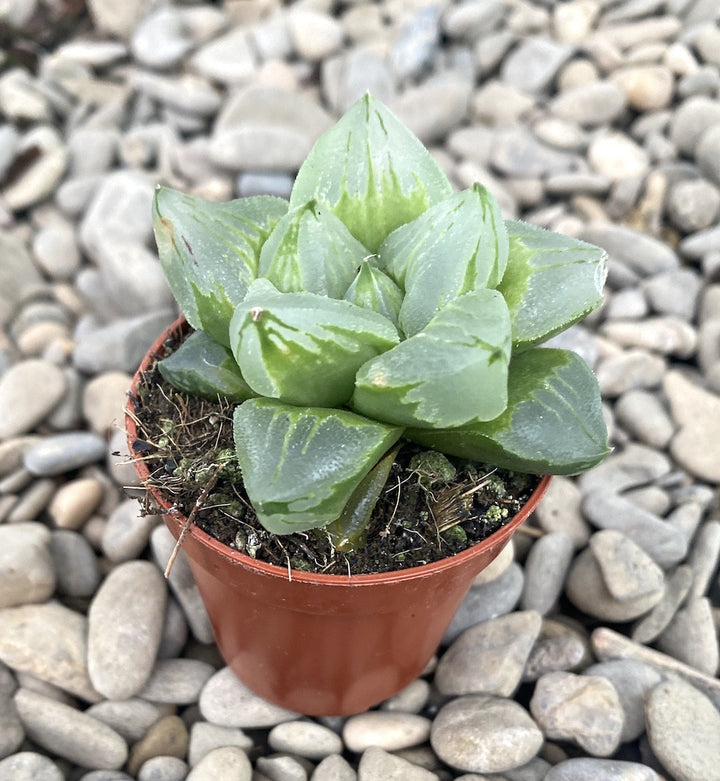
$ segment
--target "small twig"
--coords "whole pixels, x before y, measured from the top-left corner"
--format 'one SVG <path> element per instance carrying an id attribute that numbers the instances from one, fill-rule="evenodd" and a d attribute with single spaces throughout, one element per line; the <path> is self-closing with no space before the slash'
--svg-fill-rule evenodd
<path id="1" fill-rule="evenodd" d="M 522 525 L 516 530 L 519 532 L 535 538 L 542 538 L 547 533 L 543 530 L 536 527 L 526 525 Z"/>
<path id="2" fill-rule="evenodd" d="M 483 476 L 477 484 L 471 488 L 459 495 L 462 497 L 466 497 L 472 495 L 487 485 L 492 474 L 498 470 L 493 468 L 490 472 Z"/>
<path id="3" fill-rule="evenodd" d="M 288 576 L 288 581 L 292 583 L 292 570 L 290 557 L 287 551 L 280 541 L 276 538 L 276 542 L 282 551 L 285 557 L 287 566 Z"/>
<path id="4" fill-rule="evenodd" d="M 204 501 L 215 486 L 220 474 L 226 466 L 224 464 L 219 466 L 210 478 L 197 499 L 194 506 L 185 523 L 176 543 L 164 572 L 164 576 L 167 580 L 170 575 L 172 567 L 182 545 L 194 521 L 197 514 L 202 507 Z"/>
<path id="5" fill-rule="evenodd" d="M 397 486 L 392 487 L 397 490 L 397 498 L 389 520 L 384 530 L 380 532 L 380 536 L 384 538 L 388 536 L 390 532 L 390 527 L 394 519 L 399 506 L 400 501 L 401 497 L 401 487 L 404 481 L 402 483 L 398 475 L 397 480 Z"/>
<path id="6" fill-rule="evenodd" d="M 135 422 L 136 426 L 141 427 L 142 423 L 134 411 L 134 410 L 129 407 L 124 407 L 123 412 L 128 416 Z M 118 424 L 117 428 L 119 429 L 121 428 Z"/>

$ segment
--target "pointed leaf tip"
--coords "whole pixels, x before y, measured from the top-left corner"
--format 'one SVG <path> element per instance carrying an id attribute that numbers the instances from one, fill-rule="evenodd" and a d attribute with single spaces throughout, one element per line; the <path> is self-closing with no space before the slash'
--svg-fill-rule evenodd
<path id="1" fill-rule="evenodd" d="M 436 315 L 424 330 L 368 362 L 358 370 L 355 392 L 351 404 L 354 409 L 369 417 L 405 426 L 432 428 L 461 425 L 472 419 L 490 420 L 503 412 L 507 402 L 507 376 L 510 353 L 510 322 L 506 305 L 499 292 L 482 289 L 459 297 Z"/>
<path id="2" fill-rule="evenodd" d="M 160 261 L 172 292 L 190 324 L 196 329 L 206 331 L 219 343 L 229 347 L 228 326 L 235 307 L 244 297 L 250 283 L 256 276 L 260 249 L 277 221 L 287 210 L 287 201 L 269 196 L 259 196 L 220 203 L 193 197 L 167 187 L 156 189 L 153 204 L 153 220 Z"/>
<path id="3" fill-rule="evenodd" d="M 511 313 L 513 332 L 513 349 L 517 352 L 542 343 L 585 317 L 603 302 L 602 290 L 607 272 L 607 254 L 600 248 L 577 239 L 548 231 L 520 221 L 506 221 L 510 240 L 510 248 L 506 272 L 498 287 L 506 299 Z"/>
<path id="4" fill-rule="evenodd" d="M 174 353 L 158 363 L 158 369 L 165 380 L 181 391 L 213 400 L 217 400 L 218 396 L 224 397 L 234 402 L 241 402 L 255 395 L 242 376 L 240 370 L 231 353 L 227 348 L 216 342 L 206 332 L 196 331 L 190 335 Z"/>
<path id="5" fill-rule="evenodd" d="M 351 396 L 356 372 L 365 361 L 389 349 L 399 341 L 399 335 L 391 322 L 376 312 L 339 300 L 312 293 L 280 293 L 267 288 L 271 284 L 265 279 L 254 282 L 243 304 L 237 307 L 230 326 L 230 336 L 233 353 L 249 385 L 260 395 L 280 399 L 290 404 L 333 407 L 345 404 Z"/>
<path id="6" fill-rule="evenodd" d="M 246 490 L 260 521 L 272 533 L 285 534 L 323 526 L 339 517 L 356 487 L 382 456 L 400 437 L 402 429 L 384 425 L 347 411 L 306 407 L 300 408 L 269 399 L 252 399 L 237 407 L 234 414 L 234 433 L 236 448 Z"/>
<path id="7" fill-rule="evenodd" d="M 385 106 L 366 92 L 339 121 L 318 140 L 298 173 L 291 195 L 291 206 L 295 207 L 314 197 L 327 205 L 343 222 L 357 239 L 372 252 L 376 251 L 386 236 L 397 227 L 415 218 L 429 206 L 452 194 L 452 187 L 435 160 L 411 131 Z"/>
<path id="8" fill-rule="evenodd" d="M 310 292 L 334 298 L 342 298 L 350 285 L 367 250 L 329 209 L 313 199 L 292 210 L 282 217 L 261 250 L 257 275 L 268 278 L 281 292 Z"/>
<path id="9" fill-rule="evenodd" d="M 405 434 L 409 439 L 452 455 L 493 464 L 518 471 L 541 474 L 577 474 L 599 463 L 609 451 L 599 389 L 596 378 L 582 358 L 570 351 L 535 347 L 512 358 L 509 375 L 509 396 L 507 408 L 497 419 L 485 422 L 472 422 L 459 427 L 434 430 L 411 429 Z"/>

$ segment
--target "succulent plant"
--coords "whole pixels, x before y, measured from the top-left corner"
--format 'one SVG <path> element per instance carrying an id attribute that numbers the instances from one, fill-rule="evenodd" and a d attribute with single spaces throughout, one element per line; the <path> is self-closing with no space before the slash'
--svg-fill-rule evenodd
<path id="1" fill-rule="evenodd" d="M 457 194 L 429 151 L 384 105 L 366 95 L 319 139 L 299 171 L 289 201 L 269 196 L 247 197 L 224 203 L 209 202 L 160 187 L 154 201 L 155 230 L 161 263 L 175 297 L 194 332 L 175 353 L 158 364 L 164 379 L 183 391 L 212 398 L 225 397 L 234 403 L 234 439 L 245 488 L 262 525 L 280 535 L 324 526 L 339 543 L 358 536 L 403 438 L 449 455 L 524 472 L 570 474 L 592 467 L 609 452 L 597 381 L 585 362 L 573 352 L 537 346 L 584 317 L 601 303 L 607 258 L 598 247 L 517 221 L 504 221 L 495 198 L 479 183 Z"/>

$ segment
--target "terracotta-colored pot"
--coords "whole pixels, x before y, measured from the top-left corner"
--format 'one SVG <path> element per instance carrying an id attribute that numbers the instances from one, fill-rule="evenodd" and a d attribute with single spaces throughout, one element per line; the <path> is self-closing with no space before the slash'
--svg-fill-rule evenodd
<path id="1" fill-rule="evenodd" d="M 182 544 L 211 621 L 220 653 L 235 673 L 249 688 L 273 703 L 309 715 L 346 715 L 361 712 L 398 692 L 420 674 L 431 659 L 474 577 L 495 559 L 517 528 L 528 518 L 546 490 L 550 477 L 544 477 L 520 512 L 492 536 L 465 551 L 438 562 L 390 573 L 348 576 L 307 574 L 260 562 L 222 544 L 194 525 Z M 153 344 L 133 379 L 129 409 L 142 373 L 152 367 L 170 333 L 180 334 L 185 324 L 178 320 Z M 149 489 L 173 535 L 177 538 L 186 520 L 158 490 Z M 125 416 L 130 453 L 138 434 L 133 419 Z M 150 475 L 143 460 L 134 463 L 143 482 Z"/>

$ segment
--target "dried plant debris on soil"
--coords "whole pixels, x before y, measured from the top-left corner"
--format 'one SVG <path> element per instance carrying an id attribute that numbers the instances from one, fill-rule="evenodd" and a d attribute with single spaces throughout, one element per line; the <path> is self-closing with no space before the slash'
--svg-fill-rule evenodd
<path id="1" fill-rule="evenodd" d="M 214 402 L 177 391 L 163 380 L 157 368 L 150 370 L 139 385 L 135 407 L 139 439 L 133 444 L 134 457 L 145 459 L 151 476 L 148 484 L 161 489 L 171 502 L 188 517 L 211 480 L 215 481 L 211 491 L 206 491 L 193 519 L 199 527 L 222 542 L 261 561 L 292 569 L 331 574 L 361 574 L 400 570 L 436 561 L 464 550 L 496 531 L 519 511 L 539 482 L 539 477 L 511 472 L 488 465 L 448 457 L 407 442 L 401 447 L 371 520 L 364 545 L 351 553 L 337 552 L 322 529 L 279 536 L 270 533 L 259 524 L 243 486 L 235 455 L 232 431 L 232 405 L 225 401 Z"/>

